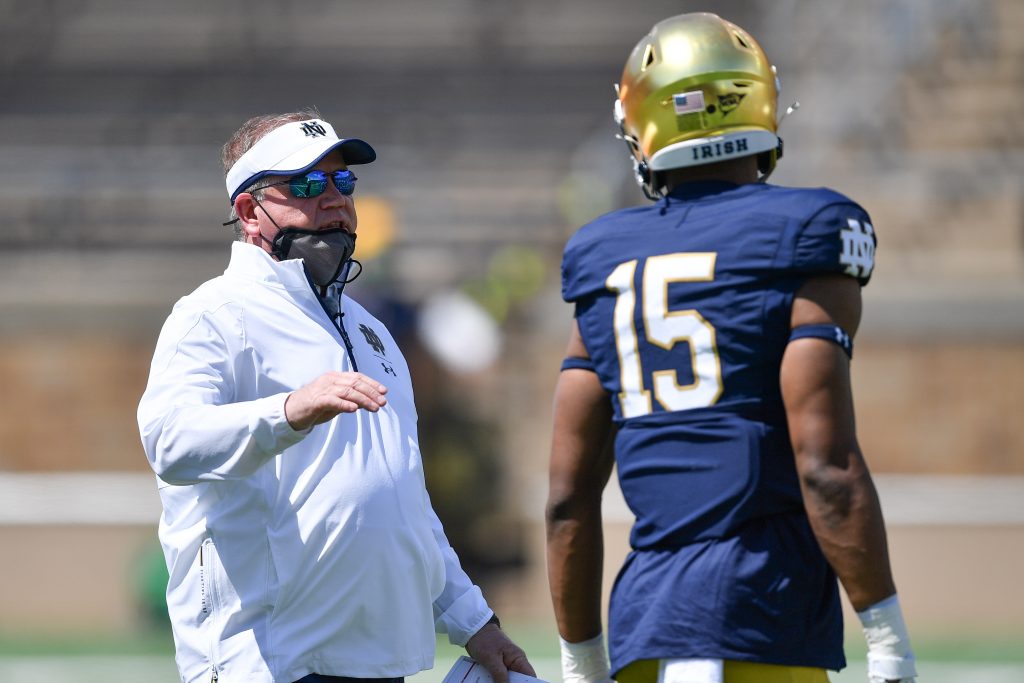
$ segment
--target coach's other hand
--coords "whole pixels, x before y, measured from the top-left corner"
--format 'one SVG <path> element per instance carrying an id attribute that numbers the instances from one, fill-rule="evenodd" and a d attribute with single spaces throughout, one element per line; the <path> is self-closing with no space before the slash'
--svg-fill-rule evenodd
<path id="1" fill-rule="evenodd" d="M 513 643 L 499 626 L 493 623 L 488 623 L 469 639 L 465 646 L 468 655 L 486 669 L 493 679 L 494 683 L 508 683 L 508 671 L 514 671 L 535 677 L 536 673 L 523 650 Z"/>

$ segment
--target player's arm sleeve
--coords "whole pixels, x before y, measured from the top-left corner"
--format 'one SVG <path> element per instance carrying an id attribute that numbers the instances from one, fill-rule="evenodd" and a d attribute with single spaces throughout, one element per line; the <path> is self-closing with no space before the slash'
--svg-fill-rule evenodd
<path id="1" fill-rule="evenodd" d="M 563 258 L 561 270 L 562 276 L 562 298 L 574 306 L 576 318 L 568 349 L 561 365 L 561 371 L 578 369 L 596 373 L 596 366 L 580 334 L 578 321 L 582 310 L 592 305 L 595 293 L 605 290 L 603 283 L 598 284 L 598 279 L 585 268 L 579 255 L 582 248 L 576 244 L 576 236 L 567 245 Z"/>
<path id="2" fill-rule="evenodd" d="M 140 402 L 137 415 L 144 449 L 151 466 L 161 480 L 175 485 L 248 476 L 269 459 L 303 438 L 307 432 L 296 432 L 288 423 L 283 410 L 287 392 L 251 401 L 235 402 L 234 366 L 240 351 L 241 332 L 224 321 L 232 319 L 226 311 L 187 311 L 179 304 L 164 325 L 157 343 L 147 386 Z"/>
<path id="3" fill-rule="evenodd" d="M 839 346 L 827 340 L 809 337 L 791 341 L 784 352 L 780 376 L 782 395 L 805 507 L 813 530 L 826 557 L 838 576 L 854 607 L 861 610 L 896 593 L 889 562 L 885 529 L 878 497 L 856 437 L 848 357 Z M 828 275 L 809 279 L 797 293 L 793 306 L 792 325 L 837 324 L 855 334 L 860 318 L 860 286 L 848 277 Z"/>
<path id="4" fill-rule="evenodd" d="M 596 372 L 596 368 L 594 363 L 590 358 L 572 357 L 571 356 L 563 359 L 561 366 L 562 371 L 574 369 L 587 370 L 585 371 Z"/>
<path id="5" fill-rule="evenodd" d="M 444 589 L 432 605 L 436 632 L 447 634 L 451 643 L 458 646 L 464 646 L 494 615 L 485 600 L 479 587 L 474 584 L 461 566 L 459 559 L 447 539 L 440 521 L 435 512 L 430 507 L 430 520 L 435 539 L 444 558 L 446 577 Z"/>
<path id="6" fill-rule="evenodd" d="M 871 219 L 863 208 L 840 195 L 835 195 L 799 226 L 791 256 L 793 267 L 796 271 L 808 274 L 840 274 L 855 278 L 862 286 L 868 284 L 874 269 L 877 238 Z"/>
<path id="7" fill-rule="evenodd" d="M 596 373 L 581 368 L 569 368 L 560 372 L 554 399 L 554 422 L 549 469 L 549 494 L 546 509 L 547 549 L 549 583 L 560 637 L 569 642 L 576 643 L 592 639 L 602 632 L 601 605 L 603 546 L 601 507 L 602 493 L 610 477 L 614 461 L 612 410 L 610 400 Z M 566 356 L 583 358 L 588 356 L 575 323 Z"/>

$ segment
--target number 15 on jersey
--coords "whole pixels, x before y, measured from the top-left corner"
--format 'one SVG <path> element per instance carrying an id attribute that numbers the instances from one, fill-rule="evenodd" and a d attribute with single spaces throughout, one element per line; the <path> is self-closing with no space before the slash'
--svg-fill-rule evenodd
<path id="1" fill-rule="evenodd" d="M 635 288 L 636 259 L 619 264 L 605 281 L 606 288 L 616 293 L 613 326 L 621 373 L 620 407 L 624 419 L 641 416 L 653 412 L 652 396 L 665 411 L 677 411 L 712 406 L 722 394 L 721 365 L 717 348 L 715 328 L 696 310 L 669 310 L 669 287 L 670 283 L 708 281 L 714 280 L 715 252 L 665 254 L 645 259 L 639 291 Z M 690 363 L 694 382 L 681 386 L 676 370 L 646 371 L 643 367 L 634 313 L 639 299 L 646 342 L 679 356 L 678 363 Z M 677 345 L 686 342 L 689 349 L 688 360 Z"/>

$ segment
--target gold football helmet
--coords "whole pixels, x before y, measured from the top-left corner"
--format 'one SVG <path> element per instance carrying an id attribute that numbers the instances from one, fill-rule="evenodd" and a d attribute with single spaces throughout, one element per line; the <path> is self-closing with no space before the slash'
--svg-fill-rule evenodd
<path id="1" fill-rule="evenodd" d="M 781 141 L 777 136 L 777 102 L 779 83 L 775 69 L 758 43 L 743 29 L 711 13 L 687 13 L 660 21 L 636 44 L 627 61 L 617 91 L 613 114 L 632 153 L 637 181 L 651 199 L 659 196 L 661 183 L 654 178 L 658 171 L 697 165 L 757 154 L 762 177 L 769 175 L 781 153 Z"/>

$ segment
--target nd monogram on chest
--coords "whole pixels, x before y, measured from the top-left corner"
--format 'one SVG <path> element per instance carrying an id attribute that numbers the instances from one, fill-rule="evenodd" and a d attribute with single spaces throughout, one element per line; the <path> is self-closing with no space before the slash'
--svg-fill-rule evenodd
<path id="1" fill-rule="evenodd" d="M 372 364 L 380 367 L 381 371 L 388 375 L 397 376 L 393 362 L 388 356 L 388 349 L 384 342 L 376 331 L 370 326 L 365 323 L 360 323 L 357 328 L 362 335 L 365 345 L 369 348 L 369 352 L 373 359 Z"/>

